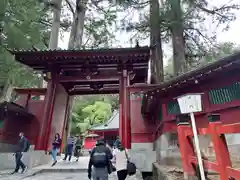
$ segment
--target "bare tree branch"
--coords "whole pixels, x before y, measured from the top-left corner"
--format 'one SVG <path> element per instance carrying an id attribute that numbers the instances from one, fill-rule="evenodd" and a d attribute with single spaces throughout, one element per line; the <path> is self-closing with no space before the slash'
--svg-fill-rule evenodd
<path id="1" fill-rule="evenodd" d="M 74 16 L 75 13 L 74 8 L 70 1 L 69 0 L 65 0 L 70 9 L 70 10 Z"/>

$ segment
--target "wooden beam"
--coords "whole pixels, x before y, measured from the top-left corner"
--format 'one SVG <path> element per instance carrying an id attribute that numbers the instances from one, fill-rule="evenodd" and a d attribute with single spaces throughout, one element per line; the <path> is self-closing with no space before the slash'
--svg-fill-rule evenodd
<path id="1" fill-rule="evenodd" d="M 46 88 L 15 88 L 14 91 L 19 94 L 24 94 L 39 95 L 45 95 L 47 90 Z"/>
<path id="2" fill-rule="evenodd" d="M 102 90 L 76 90 L 69 92 L 69 95 L 86 95 L 101 94 L 118 94 L 119 92 L 119 90 L 117 89 L 110 89 L 106 90 L 108 89 L 104 89 Z"/>
<path id="3" fill-rule="evenodd" d="M 59 79 L 60 83 L 73 82 L 89 82 L 87 83 L 94 82 L 107 82 L 105 81 L 112 82 L 118 82 L 119 80 L 119 76 L 115 75 L 110 75 L 106 76 L 108 75 L 102 76 L 101 75 L 95 76 L 88 76 L 84 75 L 80 76 L 79 75 L 77 76 L 59 76 Z"/>
<path id="4" fill-rule="evenodd" d="M 149 91 L 156 89 L 160 87 L 160 85 L 156 84 L 152 84 L 138 83 L 140 84 L 136 84 L 128 86 L 127 87 L 129 92 L 134 93 L 134 92 Z"/>

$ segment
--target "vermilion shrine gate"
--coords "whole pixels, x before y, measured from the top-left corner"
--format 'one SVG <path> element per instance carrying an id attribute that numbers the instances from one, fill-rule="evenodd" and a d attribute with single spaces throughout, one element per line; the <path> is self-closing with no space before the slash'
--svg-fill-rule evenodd
<path id="1" fill-rule="evenodd" d="M 150 49 L 147 47 L 141 47 L 139 48 L 127 48 L 113 49 L 77 51 L 66 50 L 46 51 L 11 51 L 17 61 L 30 67 L 37 71 L 40 71 L 46 74 L 45 78 L 48 82 L 47 89 L 17 89 L 17 93 L 23 93 L 28 94 L 27 103 L 28 108 L 32 105 L 29 101 L 32 94 L 45 95 L 44 103 L 42 109 L 37 112 L 39 128 L 38 137 L 36 141 L 34 141 L 37 150 L 46 150 L 50 148 L 52 139 L 55 133 L 59 133 L 63 135 L 67 132 L 64 132 L 67 126 L 71 99 L 72 95 L 103 94 L 109 94 L 120 93 L 120 115 L 121 119 L 120 128 L 120 135 L 125 146 L 129 148 L 131 147 L 131 135 L 129 111 L 129 97 L 126 86 L 137 83 L 144 83 L 147 78 L 149 55 L 150 57 Z"/>
<path id="2" fill-rule="evenodd" d="M 239 118 L 240 114 L 239 108 L 240 106 L 240 53 L 225 58 L 209 65 L 183 75 L 171 80 L 158 85 L 147 85 L 146 83 L 150 50 L 147 46 L 142 48 L 120 49 L 81 51 L 12 51 L 18 61 L 28 66 L 47 74 L 46 78 L 49 86 L 45 89 L 17 89 L 16 91 L 21 94 L 25 93 L 27 97 L 24 104 L 37 118 L 35 129 L 30 135 L 38 133 L 37 139 L 33 138 L 32 142 L 36 144 L 38 149 L 47 150 L 50 145 L 54 133 L 59 132 L 63 135 L 66 134 L 66 130 L 71 102 L 72 95 L 95 94 L 105 94 L 120 93 L 120 136 L 125 146 L 135 153 L 131 157 L 145 178 L 151 176 L 152 164 L 154 163 L 153 174 L 157 177 L 155 161 L 159 164 L 166 162 L 173 165 L 177 165 L 177 163 L 168 161 L 169 158 L 175 158 L 168 149 L 170 137 L 166 134 L 177 133 L 180 148 L 176 148 L 181 158 L 181 163 L 184 171 L 189 175 L 196 175 L 196 168 L 197 162 L 192 141 L 193 134 L 189 122 L 189 117 L 180 115 L 180 110 L 176 98 L 181 95 L 188 93 L 203 93 L 202 97 L 203 101 L 203 112 L 196 114 L 196 122 L 198 129 L 198 133 L 202 135 L 210 135 L 215 153 L 216 155 L 216 162 L 212 162 L 206 158 L 204 160 L 204 166 L 205 170 L 211 169 L 219 173 L 222 180 L 226 180 L 230 178 L 240 179 L 240 172 L 232 167 L 229 151 L 232 153 L 231 147 L 228 148 L 224 134 L 235 133 L 240 133 L 240 127 Z M 44 103 L 37 105 L 37 101 L 30 100 L 32 95 L 45 95 Z M 131 102 L 129 99 L 129 93 L 131 93 Z"/>

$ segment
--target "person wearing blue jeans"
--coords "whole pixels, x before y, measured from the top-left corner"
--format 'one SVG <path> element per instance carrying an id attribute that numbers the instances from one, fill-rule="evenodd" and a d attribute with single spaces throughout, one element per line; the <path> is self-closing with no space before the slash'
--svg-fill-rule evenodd
<path id="1" fill-rule="evenodd" d="M 67 143 L 67 144 L 65 152 L 65 156 L 63 160 L 65 161 L 69 155 L 68 161 L 69 160 L 70 163 L 72 155 L 74 148 L 74 147 L 76 140 L 74 136 L 73 135 L 72 133 L 69 138 L 68 136 Z"/>
<path id="2" fill-rule="evenodd" d="M 59 133 L 56 133 L 55 136 L 54 140 L 52 144 L 53 145 L 52 152 L 53 163 L 52 166 L 53 166 L 57 163 L 57 159 L 56 158 L 58 153 L 60 149 L 62 140 L 61 139 Z"/>

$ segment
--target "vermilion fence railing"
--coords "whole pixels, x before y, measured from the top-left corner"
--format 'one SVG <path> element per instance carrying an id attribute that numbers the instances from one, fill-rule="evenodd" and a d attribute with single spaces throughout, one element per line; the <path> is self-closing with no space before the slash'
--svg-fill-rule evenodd
<path id="1" fill-rule="evenodd" d="M 203 160 L 204 164 L 204 170 L 213 170 L 220 174 L 220 180 L 236 179 L 236 180 L 240 179 L 240 170 L 233 168 L 227 143 L 224 134 L 240 133 L 240 123 L 225 125 L 220 122 L 220 121 L 215 119 L 215 122 L 210 122 L 207 128 L 198 128 L 199 135 L 211 135 L 212 139 L 213 146 L 216 156 L 216 162 L 212 162 L 206 159 Z M 196 167 L 198 163 L 194 150 L 194 146 L 192 142 L 193 135 L 191 125 L 186 123 L 179 124 L 177 130 L 178 128 L 178 133 L 180 148 L 180 153 L 181 151 L 184 172 L 188 173 L 190 175 L 195 175 L 196 171 Z"/>

